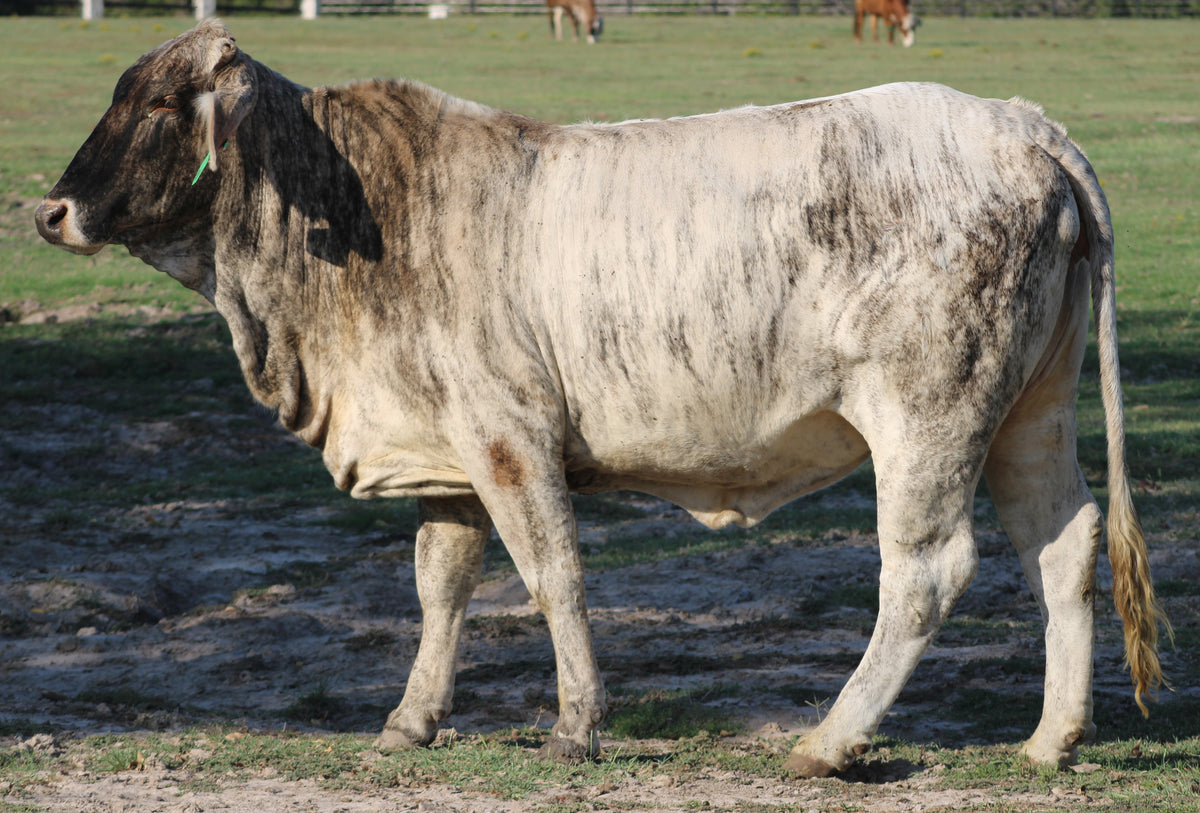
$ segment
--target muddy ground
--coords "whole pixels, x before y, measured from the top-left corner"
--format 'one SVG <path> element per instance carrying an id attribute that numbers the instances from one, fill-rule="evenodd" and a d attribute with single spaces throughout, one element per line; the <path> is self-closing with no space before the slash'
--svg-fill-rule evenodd
<path id="1" fill-rule="evenodd" d="M 216 722 L 261 731 L 293 728 L 374 733 L 400 698 L 422 626 L 411 566 L 414 528 L 380 522 L 365 528 L 339 525 L 340 503 L 296 499 L 284 490 L 216 499 L 161 493 L 134 504 L 90 503 L 84 491 L 55 489 L 60 472 L 85 468 L 98 484 L 136 476 L 201 456 L 234 470 L 253 466 L 254 452 L 295 443 L 264 414 L 191 413 L 171 419 L 114 421 L 65 385 L 61 402 L 0 401 L 0 635 L 0 716 L 7 748 L 55 749 L 79 736 L 101 732 L 168 731 Z M 630 695 L 647 690 L 736 686 L 712 702 L 737 723 L 730 741 L 767 742 L 781 751 L 829 705 L 864 649 L 874 621 L 870 598 L 880 564 L 870 531 L 835 529 L 802 539 L 782 525 L 720 549 L 698 552 L 694 544 L 658 561 L 644 561 L 588 574 L 588 600 L 599 660 L 609 686 Z M 450 786 L 349 792 L 267 775 L 211 791 L 179 791 L 185 773 L 150 764 L 139 771 L 99 774 L 81 768 L 7 801 L 49 810 L 124 811 L 523 811 L 554 804 L 643 810 L 830 809 L 834 802 L 871 810 L 963 809 L 993 803 L 985 791 L 941 789 L 936 772 L 894 765 L 870 776 L 810 783 L 736 775 L 705 775 L 686 781 L 627 776 L 598 788 L 548 792 L 517 802 Z M 983 730 L 960 710 L 976 696 L 1036 711 L 1041 670 L 1004 668 L 1042 658 L 1040 619 L 1010 546 L 981 501 L 978 577 L 879 730 L 890 738 L 946 746 L 1019 741 L 1033 722 L 1015 718 L 1011 728 Z M 475 595 L 460 657 L 458 708 L 449 722 L 461 734 L 554 723 L 554 666 L 546 629 L 496 543 L 487 580 Z M 691 538 L 698 526 L 674 506 L 632 493 L 581 513 L 582 545 L 594 553 L 618 537 Z M 1096 682 L 1098 708 L 1129 704 L 1130 692 L 1102 559 Z M 1159 579 L 1200 582 L 1195 535 L 1184 518 L 1151 534 L 1152 564 Z M 871 508 L 871 495 L 837 487 L 806 501 L 814 509 Z M 1165 655 L 1178 694 L 1196 697 L 1197 681 L 1170 652 Z M 321 698 L 323 719 L 303 720 L 298 707 Z M 1045 794 L 1026 800 L 1035 807 L 1056 803 Z"/>

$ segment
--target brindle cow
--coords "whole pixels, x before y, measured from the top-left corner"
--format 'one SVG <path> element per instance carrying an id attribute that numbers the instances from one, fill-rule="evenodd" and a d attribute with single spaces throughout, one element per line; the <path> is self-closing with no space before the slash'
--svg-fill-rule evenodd
<path id="1" fill-rule="evenodd" d="M 1160 684 L 1156 604 L 1126 472 L 1116 328 L 1112 227 L 1102 189 L 1079 148 L 1031 103 L 977 99 L 934 84 L 901 84 L 803 102 L 661 121 L 555 126 L 450 97 L 417 82 L 381 80 L 310 89 L 298 86 L 242 53 L 222 24 L 210 20 L 144 56 L 119 79 L 110 108 L 35 214 L 46 240 L 82 255 L 116 243 L 210 299 L 225 318 L 250 391 L 323 456 L 336 484 L 357 497 L 418 496 L 421 510 L 415 562 L 425 627 L 405 693 L 377 741 L 381 748 L 427 745 L 450 710 L 459 635 L 493 523 L 543 614 L 556 652 L 560 711 L 547 752 L 564 759 L 593 756 L 608 703 L 592 649 L 571 493 L 634 488 L 677 502 L 709 527 L 755 524 L 779 505 L 833 482 L 874 458 L 881 560 L 879 618 L 864 657 L 825 719 L 796 745 L 785 768 L 806 777 L 843 770 L 869 748 L 876 728 L 977 567 L 972 500 L 983 476 L 1046 618 L 1045 711 L 1024 752 L 1038 762 L 1064 766 L 1092 734 L 1093 606 L 1102 517 L 1076 462 L 1075 393 L 1087 337 L 1089 286 L 1094 303 L 1109 460 L 1109 550 L 1137 701 Z"/>
<path id="2" fill-rule="evenodd" d="M 898 27 L 902 36 L 902 42 L 905 47 L 911 47 L 915 41 L 915 30 L 920 24 L 919 19 L 909 11 L 908 0 L 856 0 L 855 7 L 854 36 L 860 44 L 862 40 L 862 28 L 865 16 L 871 16 L 871 27 L 874 41 L 879 43 L 878 22 L 882 18 L 888 27 L 888 43 L 894 44 L 895 31 Z"/>
<path id="3" fill-rule="evenodd" d="M 578 41 L 580 25 L 583 22 L 588 44 L 594 44 L 603 31 L 603 19 L 598 15 L 593 0 L 547 0 L 550 19 L 551 34 L 557 40 L 562 41 L 562 18 L 565 14 L 569 17 L 573 27 L 573 41 Z"/>

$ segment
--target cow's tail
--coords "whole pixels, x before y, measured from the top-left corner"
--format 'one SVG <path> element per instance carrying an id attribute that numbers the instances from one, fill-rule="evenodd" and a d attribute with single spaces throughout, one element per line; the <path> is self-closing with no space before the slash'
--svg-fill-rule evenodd
<path id="1" fill-rule="evenodd" d="M 1132 498 L 1127 463 L 1115 302 L 1114 237 L 1108 206 L 1093 168 L 1076 145 L 1060 129 L 1054 144 L 1042 144 L 1060 163 L 1070 180 L 1082 221 L 1096 327 L 1100 374 L 1100 388 L 1106 423 L 1109 502 L 1107 517 L 1108 554 L 1113 573 L 1113 601 L 1124 622 L 1125 658 L 1135 690 L 1135 699 L 1143 714 L 1149 716 L 1142 694 L 1156 697 L 1158 688 L 1165 684 L 1158 656 L 1159 624 L 1173 641 L 1172 628 L 1156 597 L 1150 573 L 1147 545 Z"/>

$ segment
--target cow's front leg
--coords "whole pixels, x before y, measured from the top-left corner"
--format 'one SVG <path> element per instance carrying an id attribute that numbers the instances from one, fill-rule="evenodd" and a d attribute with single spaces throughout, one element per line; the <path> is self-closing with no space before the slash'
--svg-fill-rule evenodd
<path id="1" fill-rule="evenodd" d="M 583 571 L 573 510 L 568 496 L 560 455 L 536 442 L 523 442 L 518 434 L 488 438 L 466 466 L 529 592 L 546 619 L 556 656 L 559 717 L 544 753 L 554 758 L 567 761 L 595 758 L 601 752 L 595 730 L 607 715 L 606 695 L 595 659 L 587 615 Z"/>
<path id="2" fill-rule="evenodd" d="M 889 467 L 884 460 L 876 461 L 881 558 L 880 607 L 876 625 L 865 654 L 825 719 L 796 745 L 784 766 L 787 773 L 807 778 L 825 776 L 844 770 L 871 748 L 871 737 L 911 674 L 936 631 L 974 575 L 977 564 L 970 507 L 976 479 L 948 490 L 937 482 L 926 488 L 910 479 L 888 476 L 893 472 L 911 471 L 906 465 Z"/>
<path id="3" fill-rule="evenodd" d="M 382 750 L 428 745 L 435 736 L 438 725 L 451 711 L 458 646 L 468 604 L 480 577 L 484 546 L 491 528 L 490 518 L 477 496 L 423 499 L 419 503 L 421 525 L 417 535 L 415 559 L 416 582 L 423 615 L 423 630 L 416 659 L 412 667 L 402 702 L 390 715 L 375 745 Z"/>

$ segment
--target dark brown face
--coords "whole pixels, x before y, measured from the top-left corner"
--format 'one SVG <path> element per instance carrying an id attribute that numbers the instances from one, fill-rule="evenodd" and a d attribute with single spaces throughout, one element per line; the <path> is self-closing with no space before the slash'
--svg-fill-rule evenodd
<path id="1" fill-rule="evenodd" d="M 205 171 L 194 186 L 192 181 L 209 150 L 210 131 L 228 123 L 234 100 L 221 86 L 233 84 L 253 101 L 252 89 L 246 82 L 246 59 L 239 54 L 230 36 L 219 24 L 202 25 L 145 55 L 119 79 L 111 106 L 35 213 L 38 232 L 49 242 L 78 254 L 93 254 L 109 243 L 135 245 L 176 240 L 178 234 L 194 231 L 197 218 L 205 218 L 216 187 L 212 174 Z M 234 126 L 249 108 L 244 102 Z"/>

